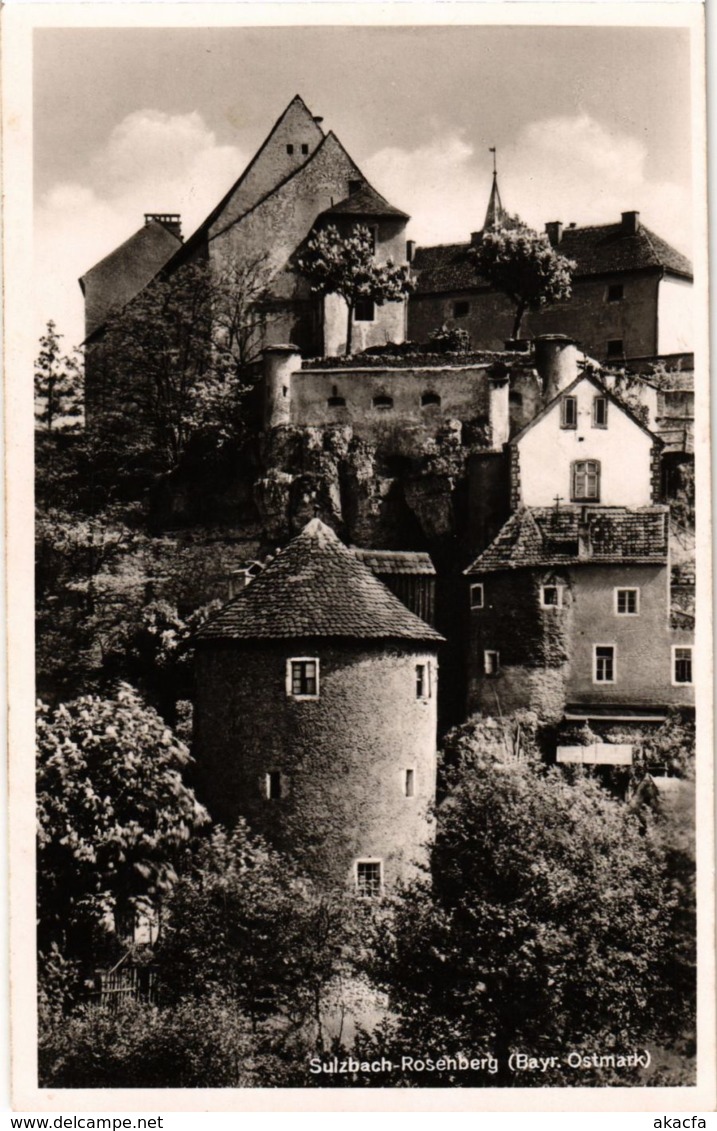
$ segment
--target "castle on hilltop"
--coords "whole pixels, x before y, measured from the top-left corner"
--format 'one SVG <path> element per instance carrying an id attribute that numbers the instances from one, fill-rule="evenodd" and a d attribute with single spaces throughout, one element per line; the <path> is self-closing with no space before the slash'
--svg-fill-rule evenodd
<path id="1" fill-rule="evenodd" d="M 550 759 L 596 766 L 630 766 L 645 729 L 662 724 L 671 710 L 694 708 L 694 606 L 686 579 L 674 584 L 668 497 L 692 451 L 691 268 L 688 261 L 626 211 L 619 224 L 585 228 L 546 224 L 549 241 L 577 263 L 572 299 L 528 316 L 529 348 L 504 350 L 510 327 L 509 301 L 472 273 L 468 244 L 418 249 L 405 236 L 409 217 L 374 190 L 337 138 L 295 97 L 241 176 L 193 235 L 184 243 L 174 214 L 148 214 L 142 229 L 82 277 L 86 302 L 88 425 L 102 415 L 102 343 L 108 319 L 159 278 L 168 281 L 185 264 L 200 262 L 219 272 L 228 261 L 261 261 L 268 274 L 257 346 L 262 358 L 256 476 L 246 491 L 271 553 L 242 574 L 246 585 L 197 633 L 194 741 L 198 790 L 215 818 L 230 825 L 241 815 L 275 844 L 295 853 L 324 886 L 348 883 L 373 896 L 421 866 L 432 831 L 438 729 L 477 713 L 500 723 L 516 712 L 531 712 L 551 731 Z M 416 286 L 408 301 L 356 304 L 352 339 L 360 356 L 342 360 L 347 312 L 338 296 L 315 297 L 296 263 L 311 234 L 330 224 L 347 233 L 358 223 L 370 227 L 377 259 L 410 266 Z M 474 350 L 462 356 L 391 352 L 408 338 L 423 341 L 440 326 L 468 329 Z M 490 199 L 482 231 L 507 223 L 495 175 Z M 591 740 L 576 745 L 575 726 Z M 606 361 L 628 372 L 605 372 Z"/>

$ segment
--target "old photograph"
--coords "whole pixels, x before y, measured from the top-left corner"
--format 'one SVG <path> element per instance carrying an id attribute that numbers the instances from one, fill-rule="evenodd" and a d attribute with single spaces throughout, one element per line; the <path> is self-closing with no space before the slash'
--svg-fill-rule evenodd
<path id="1" fill-rule="evenodd" d="M 253 21 L 122 20 L 48 21 L 32 29 L 32 305 L 32 372 L 14 373 L 33 426 L 36 733 L 34 905 L 31 909 L 37 1091 L 112 1090 L 305 1089 L 345 1091 L 437 1089 L 516 1092 L 552 1089 L 695 1091 L 713 1054 L 698 1034 L 696 798 L 711 791 L 708 386 L 703 107 L 694 91 L 704 79 L 701 24 L 650 5 L 634 20 L 622 18 L 419 20 Z"/>

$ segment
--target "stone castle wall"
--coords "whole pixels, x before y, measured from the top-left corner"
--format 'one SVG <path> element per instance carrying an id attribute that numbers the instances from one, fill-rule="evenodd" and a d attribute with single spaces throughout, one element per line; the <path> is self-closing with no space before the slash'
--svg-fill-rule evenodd
<path id="1" fill-rule="evenodd" d="M 386 884 L 410 874 L 414 857 L 420 860 L 433 830 L 428 811 L 435 796 L 437 675 L 435 653 L 388 642 L 294 641 L 199 647 L 196 671 L 195 757 L 198 792 L 215 819 L 230 826 L 240 815 L 279 848 L 294 852 L 305 868 L 324 884 L 352 884 L 356 859 L 382 859 Z M 294 700 L 286 692 L 286 661 L 292 657 L 317 657 L 319 662 L 319 699 Z M 416 698 L 416 667 L 418 663 L 431 664 L 431 697 Z M 266 798 L 265 774 L 280 771 L 286 794 L 276 801 Z M 415 793 L 405 796 L 405 770 L 414 769 Z"/>

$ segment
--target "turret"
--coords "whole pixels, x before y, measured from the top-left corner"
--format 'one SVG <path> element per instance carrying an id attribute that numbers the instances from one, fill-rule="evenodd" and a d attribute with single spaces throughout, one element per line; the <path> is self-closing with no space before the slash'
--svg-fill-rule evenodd
<path id="1" fill-rule="evenodd" d="M 263 352 L 265 400 L 264 405 L 264 427 L 267 429 L 291 423 L 292 377 L 301 368 L 301 354 L 296 346 L 287 344 L 266 347 Z"/>

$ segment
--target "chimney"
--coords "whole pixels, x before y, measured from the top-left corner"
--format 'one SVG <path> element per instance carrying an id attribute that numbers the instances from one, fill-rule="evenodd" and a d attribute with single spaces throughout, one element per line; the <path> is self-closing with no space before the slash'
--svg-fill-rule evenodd
<path id="1" fill-rule="evenodd" d="M 181 225 L 181 216 L 178 214 L 156 213 L 144 213 L 145 226 L 147 226 L 152 222 L 156 222 L 160 223 L 169 231 L 180 240 L 182 240 Z"/>
<path id="2" fill-rule="evenodd" d="M 563 223 L 560 221 L 554 221 L 545 223 L 545 229 L 551 246 L 555 247 L 559 245 L 562 239 L 563 227 Z"/>
<path id="3" fill-rule="evenodd" d="M 628 236 L 635 235 L 639 229 L 639 212 L 635 211 L 629 211 L 621 213 L 621 234 Z"/>
<path id="4" fill-rule="evenodd" d="M 579 512 L 578 521 L 578 558 L 583 560 L 592 558 L 591 536 L 588 509 L 587 507 L 581 507 Z"/>
<path id="5" fill-rule="evenodd" d="M 483 234 L 482 230 L 475 232 L 471 232 L 470 236 L 470 240 L 471 246 L 476 246 L 480 243 Z"/>
<path id="6" fill-rule="evenodd" d="M 497 362 L 488 370 L 489 410 L 489 419 L 491 431 L 491 450 L 496 451 L 501 451 L 510 438 L 509 388 L 509 369 L 501 362 Z"/>
<path id="7" fill-rule="evenodd" d="M 406 259 L 409 264 L 413 262 L 415 257 L 416 244 L 416 240 L 408 240 L 406 243 Z"/>
<path id="8" fill-rule="evenodd" d="M 535 364 L 542 382 L 544 402 L 549 403 L 579 375 L 576 342 L 565 335 L 555 334 L 553 335 L 543 335 L 535 339 Z"/>

